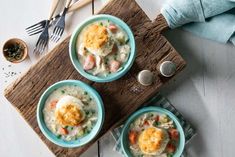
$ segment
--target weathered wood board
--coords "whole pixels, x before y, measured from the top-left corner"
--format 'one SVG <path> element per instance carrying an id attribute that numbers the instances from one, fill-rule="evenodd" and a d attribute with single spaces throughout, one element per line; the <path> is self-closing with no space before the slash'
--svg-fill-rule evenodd
<path id="1" fill-rule="evenodd" d="M 137 51 L 137 56 L 134 64 L 130 71 L 122 78 L 110 83 L 97 83 L 89 81 L 79 74 L 72 65 L 69 58 L 68 47 L 70 37 L 67 38 L 49 53 L 40 59 L 38 63 L 32 66 L 22 77 L 17 80 L 5 90 L 5 96 L 20 113 L 53 153 L 57 156 L 64 157 L 71 157 L 78 156 L 82 153 L 101 136 L 114 127 L 128 116 L 139 107 L 148 99 L 154 95 L 159 89 L 163 85 L 171 78 L 165 78 L 160 76 L 157 67 L 162 61 L 171 60 L 177 65 L 177 74 L 185 67 L 185 61 L 181 57 L 161 33 L 164 29 L 168 28 L 167 24 L 163 16 L 159 15 L 156 20 L 152 22 L 134 0 L 113 0 L 103 8 L 99 13 L 111 14 L 120 18 L 126 22 L 131 28 L 135 36 Z M 41 95 L 49 86 L 58 81 L 68 79 L 81 80 L 93 86 L 100 94 L 104 102 L 106 112 L 104 125 L 100 133 L 97 138 L 85 146 L 78 148 L 69 149 L 60 147 L 47 140 L 40 130 L 36 120 L 36 109 L 38 101 Z M 154 72 L 155 78 L 153 85 L 146 87 L 140 85 L 137 81 L 136 77 L 139 71 L 144 69 L 148 69 Z"/>

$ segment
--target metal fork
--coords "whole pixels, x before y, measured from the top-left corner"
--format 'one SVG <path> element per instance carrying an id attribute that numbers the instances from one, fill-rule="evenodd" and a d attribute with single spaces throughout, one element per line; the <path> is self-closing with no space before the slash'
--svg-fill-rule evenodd
<path id="1" fill-rule="evenodd" d="M 33 25 L 26 28 L 26 31 L 29 35 L 30 36 L 40 33 L 44 30 L 46 24 L 46 20 L 43 20 Z M 83 7 L 84 6 L 90 3 L 93 0 L 81 0 L 83 1 L 78 1 L 72 4 L 68 9 L 67 13 L 72 12 Z M 55 23 L 56 23 L 56 22 L 59 18 L 60 16 L 61 18 L 62 14 L 61 12 L 60 14 L 58 14 L 52 18 L 50 23 L 49 26 L 49 27 Z"/>
<path id="2" fill-rule="evenodd" d="M 67 0 L 65 6 L 65 7 L 60 18 L 57 22 L 53 31 L 51 38 L 52 41 L 57 42 L 58 42 L 62 35 L 64 31 L 65 27 L 65 16 L 72 1 L 73 0 Z"/>
<path id="3" fill-rule="evenodd" d="M 46 25 L 47 20 L 43 20 L 39 22 L 29 27 L 28 27 L 25 29 L 26 31 L 29 35 L 30 36 L 32 36 L 42 32 L 44 29 Z M 61 15 L 62 14 L 58 14 L 52 18 L 50 23 L 49 26 L 53 25 L 54 21 L 55 23 Z"/>
<path id="4" fill-rule="evenodd" d="M 26 31 L 29 35 L 30 36 L 37 34 L 41 32 L 42 32 L 45 27 L 46 23 L 47 20 L 43 20 L 31 26 L 26 28 Z"/>
<path id="5" fill-rule="evenodd" d="M 48 43 L 49 37 L 48 29 L 49 27 L 49 22 L 51 21 L 47 20 L 45 26 L 44 30 L 43 31 L 39 37 L 39 38 L 36 44 L 34 51 L 34 53 L 41 54 L 44 50 Z"/>
<path id="6" fill-rule="evenodd" d="M 49 36 L 48 30 L 50 22 L 55 11 L 58 5 L 59 1 L 60 0 L 52 0 L 52 4 L 50 10 L 49 16 L 47 20 L 45 20 L 45 26 L 41 34 L 42 35 L 40 35 L 35 47 L 34 52 L 35 53 L 40 54 L 38 55 L 42 54 L 42 53 L 47 45 L 48 44 Z"/>

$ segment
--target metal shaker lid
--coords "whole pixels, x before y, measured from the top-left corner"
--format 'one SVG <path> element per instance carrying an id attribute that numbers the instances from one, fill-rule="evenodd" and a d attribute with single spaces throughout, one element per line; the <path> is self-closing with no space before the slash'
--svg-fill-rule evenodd
<path id="1" fill-rule="evenodd" d="M 143 85 L 146 86 L 151 85 L 153 82 L 153 73 L 151 71 L 147 70 L 143 70 L 139 72 L 138 77 L 138 82 Z"/>
<path id="2" fill-rule="evenodd" d="M 166 77 L 170 77 L 174 75 L 176 71 L 176 67 L 175 63 L 174 63 L 171 61 L 163 61 L 165 62 L 161 63 L 160 67 L 160 71 L 161 75 L 165 76 Z"/>

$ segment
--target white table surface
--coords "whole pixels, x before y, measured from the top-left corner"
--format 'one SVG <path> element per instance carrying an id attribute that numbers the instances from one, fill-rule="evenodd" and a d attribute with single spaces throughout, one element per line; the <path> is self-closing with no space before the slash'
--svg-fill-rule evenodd
<path id="1" fill-rule="evenodd" d="M 168 97 L 178 110 L 194 125 L 197 130 L 198 134 L 187 146 L 187 152 L 189 157 L 232 157 L 235 153 L 235 139 L 234 135 L 235 125 L 234 120 L 235 116 L 235 48 L 231 45 L 220 44 L 215 42 L 199 38 L 189 33 L 178 30 L 167 31 L 166 36 L 172 44 L 180 53 L 188 63 L 187 68 L 165 87 L 161 92 Z M 3 96 L 3 91 L 6 85 L 10 83 L 22 73 L 26 71 L 30 65 L 36 62 L 36 60 L 31 53 L 29 59 L 17 65 L 6 62 L 1 54 L 0 71 L 1 78 L 0 81 L 0 131 L 1 135 L 0 146 L 1 157 L 52 157 L 54 156 L 35 133 L 18 113 Z M 28 37 L 24 30 L 28 26 L 42 19 L 46 18 L 50 4 L 48 0 L 42 0 L 38 1 L 34 0 L 8 0 L 6 1 L 0 0 L 0 8 L 1 12 L 0 17 L 1 22 L 0 29 L 0 44 L 2 48 L 3 42 L 12 37 L 17 37 L 26 41 L 31 50 L 32 50 L 38 36 L 32 37 Z M 91 7 L 88 6 L 67 17 L 67 29 L 63 37 L 71 33 L 76 25 L 87 17 L 91 15 Z M 110 134 L 106 134 L 100 141 L 100 151 L 102 157 L 118 157 L 120 155 L 112 150 L 114 142 Z M 151 19 L 155 18 L 164 0 L 138 0 L 139 5 L 144 9 Z M 94 144 L 82 157 L 97 157 L 97 144 Z M 10 77 L 5 77 L 7 72 L 16 72 L 17 74 Z M 99 0 L 96 4 L 97 8 L 101 7 L 101 3 Z M 50 45 L 50 49 L 54 47 L 54 45 Z"/>

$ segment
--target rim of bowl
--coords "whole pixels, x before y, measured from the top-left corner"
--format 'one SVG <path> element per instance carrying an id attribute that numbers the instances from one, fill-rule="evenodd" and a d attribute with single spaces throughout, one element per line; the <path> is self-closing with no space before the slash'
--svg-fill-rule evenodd
<path id="1" fill-rule="evenodd" d="M 185 135 L 182 127 L 180 123 L 179 122 L 178 118 L 171 112 L 165 109 L 160 107 L 150 106 L 148 107 L 144 107 L 141 109 L 137 111 L 129 117 L 127 121 L 125 123 L 121 133 L 121 147 L 125 155 L 126 156 L 128 157 L 129 151 L 126 151 L 130 148 L 126 148 L 126 147 L 124 143 L 125 136 L 126 136 L 129 130 L 129 128 L 130 124 L 140 116 L 145 113 L 150 112 L 156 112 L 166 114 L 173 120 L 177 127 L 178 132 L 179 130 L 180 135 L 180 139 L 176 154 L 173 155 L 173 157 L 179 157 L 183 152 L 185 144 Z"/>
<path id="2" fill-rule="evenodd" d="M 101 129 L 103 125 L 105 117 L 105 111 L 104 107 L 103 102 L 98 92 L 93 88 L 87 84 L 81 81 L 77 80 L 64 80 L 57 82 L 50 86 L 45 90 L 41 96 L 37 106 L 37 122 L 41 131 L 46 138 L 53 143 L 59 146 L 67 148 L 73 148 L 82 146 L 88 143 L 94 139 L 97 136 Z M 95 126 L 98 125 L 97 128 L 98 128 L 97 131 L 92 134 L 92 130 L 88 135 L 91 135 L 85 140 L 86 141 L 80 142 L 76 142 L 79 141 L 82 139 L 87 136 L 87 135 L 81 138 L 76 140 L 69 141 L 65 141 L 60 139 L 57 139 L 56 135 L 50 131 L 47 127 L 45 123 L 43 114 L 42 113 L 42 109 L 44 108 L 45 102 L 48 97 L 54 90 L 59 88 L 63 86 L 63 84 L 66 85 L 70 84 L 72 85 L 76 85 L 89 93 L 96 101 L 97 111 L 101 112 L 99 113 L 101 114 L 97 116 L 99 117 L 95 125 Z M 100 119 L 100 123 L 99 120 L 99 118 Z M 49 133 L 49 134 L 47 133 L 48 131 Z M 86 89 L 83 88 L 85 87 Z M 42 100 L 45 99 L 44 101 Z"/>
<path id="3" fill-rule="evenodd" d="M 118 79 L 125 75 L 130 69 L 132 66 L 134 62 L 136 55 L 136 50 L 135 39 L 130 27 L 122 20 L 119 18 L 111 15 L 105 14 L 98 14 L 100 15 L 95 15 L 87 19 L 77 26 L 74 32 L 72 33 L 69 45 L 69 54 L 73 65 L 78 72 L 84 77 L 92 81 L 97 82 L 110 82 Z M 101 77 L 95 76 L 86 72 L 82 67 L 82 66 L 78 60 L 76 44 L 78 36 L 83 28 L 93 22 L 100 20 L 106 20 L 104 19 L 108 19 L 110 20 L 116 24 L 124 30 L 128 36 L 130 40 L 129 40 L 131 48 L 131 51 L 129 55 L 128 59 L 123 66 L 124 68 L 121 70 L 113 74 L 109 75 L 106 77 Z"/>

